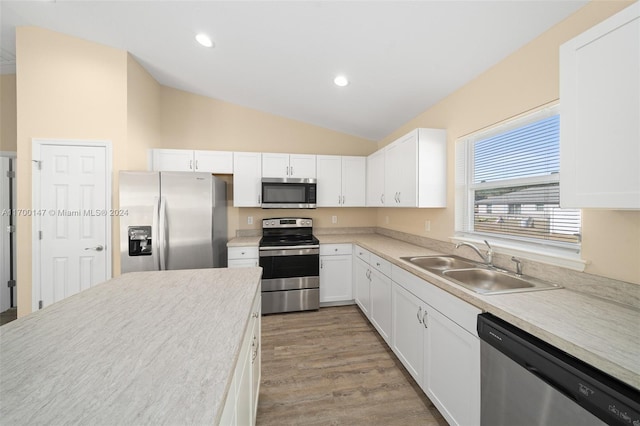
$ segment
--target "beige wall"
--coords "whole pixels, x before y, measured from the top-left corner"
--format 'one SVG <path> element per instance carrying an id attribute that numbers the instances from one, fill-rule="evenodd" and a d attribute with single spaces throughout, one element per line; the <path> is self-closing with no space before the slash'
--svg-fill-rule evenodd
<path id="1" fill-rule="evenodd" d="M 0 151 L 17 152 L 16 137 L 16 74 L 9 74 L 7 75 L 0 75 Z"/>
<path id="2" fill-rule="evenodd" d="M 188 149 L 322 154 L 356 155 L 367 155 L 377 148 L 374 142 L 294 120 L 163 86 L 161 90 L 161 147 L 166 148 L 183 148 Z M 261 229 L 261 218 L 283 215 L 302 215 L 316 219 L 314 225 L 320 227 L 375 226 L 376 216 L 375 210 L 360 208 L 325 208 L 314 210 L 268 210 L 230 207 L 228 211 L 228 228 L 230 237 L 235 236 L 236 229 Z M 336 224 L 330 223 L 333 215 L 339 216 Z M 253 216 L 253 225 L 248 225 L 247 216 Z M 232 185 L 228 185 L 229 197 L 231 202 Z"/>
<path id="3" fill-rule="evenodd" d="M 17 66 L 17 110 L 18 206 L 22 209 L 30 209 L 32 204 L 31 177 L 31 138 L 41 138 L 110 140 L 112 144 L 114 170 L 120 170 L 126 163 L 127 128 L 127 56 L 126 52 L 35 27 L 19 27 L 16 34 Z M 31 311 L 32 283 L 31 262 L 32 257 L 31 230 L 31 220 L 27 217 L 19 217 L 17 224 L 18 246 L 17 295 L 18 315 L 23 316 Z M 113 259 L 117 259 L 117 246 L 111 248 Z"/>
<path id="4" fill-rule="evenodd" d="M 626 1 L 589 2 L 589 4 L 451 95 L 392 133 L 378 145 L 382 147 L 416 127 L 446 128 L 448 133 L 448 207 L 444 209 L 378 209 L 376 225 L 446 241 L 454 234 L 454 144 L 457 138 L 547 104 L 559 102 L 559 45 L 603 20 L 633 2 Z M 583 259 L 589 262 L 585 272 L 640 284 L 640 211 L 605 211 L 583 210 Z M 431 232 L 424 232 L 424 220 L 431 220 Z"/>
<path id="5" fill-rule="evenodd" d="M 370 141 L 309 124 L 217 100 L 162 86 L 162 121 L 161 126 L 162 148 L 177 148 L 182 147 L 190 149 L 295 153 L 357 155 L 366 155 L 376 150 L 376 144 Z"/>

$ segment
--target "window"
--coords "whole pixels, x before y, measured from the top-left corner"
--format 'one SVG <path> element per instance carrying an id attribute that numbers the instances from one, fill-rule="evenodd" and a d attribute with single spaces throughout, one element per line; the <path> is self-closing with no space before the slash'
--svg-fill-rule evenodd
<path id="1" fill-rule="evenodd" d="M 580 210 L 562 209 L 560 205 L 559 186 L 559 126 L 560 118 L 556 106 L 497 126 L 489 130 L 473 134 L 458 141 L 456 145 L 456 235 L 461 236 L 507 240 L 530 245 L 548 245 L 580 251 L 581 217 Z"/>

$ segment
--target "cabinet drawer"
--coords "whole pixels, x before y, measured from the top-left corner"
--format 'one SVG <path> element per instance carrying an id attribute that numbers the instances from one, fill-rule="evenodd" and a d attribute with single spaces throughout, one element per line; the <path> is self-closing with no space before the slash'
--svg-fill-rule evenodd
<path id="1" fill-rule="evenodd" d="M 320 255 L 352 255 L 352 244 L 320 244 Z"/>
<path id="2" fill-rule="evenodd" d="M 385 275 L 389 277 L 391 276 L 391 263 L 388 261 L 372 253 L 370 255 L 370 266 L 376 269 Z"/>
<path id="3" fill-rule="evenodd" d="M 228 259 L 247 259 L 258 258 L 258 247 L 232 247 L 228 249 Z"/>
<path id="4" fill-rule="evenodd" d="M 354 248 L 354 253 L 356 257 L 361 259 L 368 264 L 370 260 L 370 252 L 363 248 L 359 246 L 355 245 Z"/>

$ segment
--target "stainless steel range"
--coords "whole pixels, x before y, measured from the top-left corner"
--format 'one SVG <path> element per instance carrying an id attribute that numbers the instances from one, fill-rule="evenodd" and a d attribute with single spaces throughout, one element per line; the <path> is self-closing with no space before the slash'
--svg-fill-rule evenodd
<path id="1" fill-rule="evenodd" d="M 313 220 L 309 218 L 270 218 L 263 220 L 263 236 L 259 245 L 259 265 L 263 268 L 262 285 L 262 314 L 296 311 L 313 310 L 319 309 L 319 240 L 312 235 Z"/>

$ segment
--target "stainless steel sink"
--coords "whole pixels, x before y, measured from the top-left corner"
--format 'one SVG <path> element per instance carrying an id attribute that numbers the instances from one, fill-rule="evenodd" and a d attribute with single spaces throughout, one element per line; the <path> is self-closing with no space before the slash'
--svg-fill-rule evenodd
<path id="1" fill-rule="evenodd" d="M 561 286 L 524 275 L 520 275 L 472 261 L 453 255 L 402 257 L 401 258 L 421 268 L 437 274 L 476 293 L 488 295 L 554 289 L 562 288 Z"/>
<path id="2" fill-rule="evenodd" d="M 405 260 L 419 267 L 430 270 L 441 271 L 455 269 L 477 268 L 479 264 L 454 255 L 449 255 L 447 256 L 427 256 L 405 257 L 401 257 L 401 259 Z"/>

